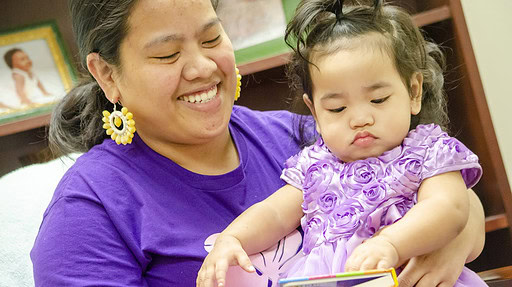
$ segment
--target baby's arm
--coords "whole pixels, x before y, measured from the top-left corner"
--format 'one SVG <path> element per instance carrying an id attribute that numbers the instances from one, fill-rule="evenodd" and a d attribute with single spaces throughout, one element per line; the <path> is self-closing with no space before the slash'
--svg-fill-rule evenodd
<path id="1" fill-rule="evenodd" d="M 24 77 L 16 73 L 13 73 L 12 75 L 15 85 L 16 92 L 22 104 L 26 104 L 28 105 L 33 104 L 25 93 L 25 89 L 24 88 L 25 84 L 25 80 Z"/>
<path id="2" fill-rule="evenodd" d="M 254 268 L 251 263 L 247 254 L 252 254 L 264 250 L 272 245 L 296 228 L 300 223 L 300 219 L 303 215 L 301 205 L 303 200 L 302 191 L 290 185 L 285 185 L 265 200 L 254 205 L 249 208 L 238 217 L 217 237 L 213 249 L 205 259 L 197 277 L 197 286 L 214 286 L 215 279 L 217 282 L 217 286 L 224 286 L 226 273 L 229 265 L 239 265 L 249 272 L 254 272 Z"/>
<path id="3" fill-rule="evenodd" d="M 345 266 L 347 271 L 394 267 L 413 257 L 431 252 L 445 245 L 456 237 L 465 227 L 469 214 L 469 195 L 465 184 L 459 171 L 455 171 L 438 175 L 424 180 L 418 191 L 418 203 L 411 208 L 400 220 L 382 230 L 376 235 L 357 247 L 347 261 Z"/>
<path id="4" fill-rule="evenodd" d="M 47 92 L 42 83 L 39 79 L 38 81 L 38 86 L 42 93 L 46 96 L 50 96 L 51 94 L 48 92 Z"/>

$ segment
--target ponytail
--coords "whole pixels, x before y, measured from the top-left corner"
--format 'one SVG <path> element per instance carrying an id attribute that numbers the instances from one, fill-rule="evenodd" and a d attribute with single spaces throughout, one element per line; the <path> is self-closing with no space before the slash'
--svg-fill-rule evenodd
<path id="1" fill-rule="evenodd" d="M 49 128 L 49 145 L 52 152 L 55 156 L 63 155 L 74 152 L 86 152 L 95 145 L 101 143 L 103 139 L 108 138 L 102 127 L 102 110 L 109 110 L 113 109 L 113 105 L 107 100 L 103 92 L 97 82 L 92 79 L 82 83 L 70 91 L 57 105 L 53 110 Z"/>

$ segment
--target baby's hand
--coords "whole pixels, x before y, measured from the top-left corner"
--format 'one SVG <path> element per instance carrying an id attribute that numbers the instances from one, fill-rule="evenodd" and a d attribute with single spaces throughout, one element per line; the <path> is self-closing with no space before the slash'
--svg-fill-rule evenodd
<path id="1" fill-rule="evenodd" d="M 360 245 L 356 247 L 346 262 L 345 267 L 345 272 L 354 271 L 376 269 L 384 269 L 394 267 L 398 264 L 399 260 L 398 250 L 384 237 L 378 235 L 367 240 Z"/>
<path id="2" fill-rule="evenodd" d="M 216 240 L 213 249 L 205 259 L 198 273 L 196 284 L 197 287 L 208 287 L 215 286 L 214 283 L 216 280 L 218 287 L 225 286 L 225 279 L 227 270 L 230 265 L 238 265 L 248 272 L 256 272 L 248 256 L 242 247 L 238 239 L 229 235 L 219 235 Z"/>

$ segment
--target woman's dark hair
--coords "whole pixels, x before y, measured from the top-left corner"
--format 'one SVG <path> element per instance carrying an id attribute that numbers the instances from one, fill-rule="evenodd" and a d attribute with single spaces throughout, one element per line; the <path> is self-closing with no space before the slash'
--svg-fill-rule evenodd
<path id="1" fill-rule="evenodd" d="M 90 74 L 85 72 L 80 83 L 67 94 L 53 110 L 49 131 L 49 145 L 55 156 L 76 152 L 85 152 L 108 137 L 102 127 L 102 110 L 113 110 L 113 104 L 109 102 L 98 84 Z M 87 55 L 94 52 L 99 54 L 101 58 L 111 65 L 120 67 L 120 46 L 128 32 L 128 19 L 138 0 L 69 0 L 69 8 L 71 16 L 73 32 L 79 49 L 79 54 L 82 71 L 87 71 Z M 217 7 L 217 0 L 211 0 L 213 7 Z"/>
<path id="2" fill-rule="evenodd" d="M 444 55 L 436 44 L 425 40 L 419 28 L 414 24 L 410 15 L 399 7 L 388 5 L 379 0 L 367 1 L 358 0 L 356 4 L 344 5 L 343 0 L 302 0 L 298 6 L 295 15 L 287 27 L 285 35 L 285 42 L 292 48 L 294 52 L 287 67 L 287 75 L 290 80 L 290 84 L 296 95 L 292 101 L 292 109 L 301 114 L 308 113 L 301 96 L 306 93 L 312 102 L 312 84 L 310 72 L 315 57 L 328 55 L 343 49 L 340 40 L 357 40 L 372 33 L 377 33 L 383 36 L 384 41 L 376 41 L 381 48 L 388 53 L 392 60 L 405 85 L 409 90 L 411 77 L 417 72 L 423 73 L 422 109 L 418 115 L 412 115 L 410 129 L 414 129 L 418 124 L 431 123 L 436 123 L 446 130 L 448 122 L 447 107 L 444 90 L 443 91 L 445 60 Z M 299 116 L 298 122 L 299 128 L 299 136 L 304 146 L 312 142 L 305 137 L 306 117 Z M 365 43 L 358 40 L 355 45 Z"/>

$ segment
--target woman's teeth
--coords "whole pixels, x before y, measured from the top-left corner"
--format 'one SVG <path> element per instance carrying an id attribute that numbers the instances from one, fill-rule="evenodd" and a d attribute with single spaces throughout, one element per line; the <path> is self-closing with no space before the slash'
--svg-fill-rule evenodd
<path id="1" fill-rule="evenodd" d="M 215 87 L 206 92 L 205 92 L 198 94 L 180 97 L 180 101 L 181 100 L 192 103 L 205 103 L 209 101 L 214 98 L 217 93 L 217 86 L 215 86 Z"/>

